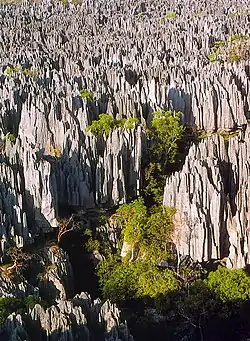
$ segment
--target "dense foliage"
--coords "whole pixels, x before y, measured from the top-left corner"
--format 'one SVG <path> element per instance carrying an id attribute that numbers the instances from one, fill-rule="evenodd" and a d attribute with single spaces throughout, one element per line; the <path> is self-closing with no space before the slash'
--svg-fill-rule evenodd
<path id="1" fill-rule="evenodd" d="M 126 130 L 130 130 L 135 128 L 139 123 L 139 121 L 137 118 L 117 119 L 113 118 L 111 115 L 102 113 L 101 115 L 100 113 L 98 120 L 94 120 L 90 125 L 86 127 L 86 131 L 92 133 L 95 137 L 99 136 L 108 135 L 112 132 L 113 129 L 117 128 L 121 128 Z"/>
<path id="2" fill-rule="evenodd" d="M 216 41 L 208 57 L 210 62 L 212 63 L 214 62 L 218 62 L 222 63 L 224 62 L 228 62 L 232 63 L 237 62 L 244 60 L 249 60 L 249 58 L 250 40 L 248 36 L 240 34 L 236 34 L 231 36 L 229 40 L 223 41 Z"/>
<path id="3" fill-rule="evenodd" d="M 177 112 L 175 113 L 169 110 L 158 110 L 152 114 L 152 119 L 151 124 L 148 130 L 149 152 L 148 159 L 144 167 L 144 177 L 143 194 L 147 200 L 152 203 L 161 203 L 163 198 L 163 191 L 167 173 L 171 164 L 179 163 L 180 153 L 180 144 L 184 137 L 185 133 L 185 128 L 181 120 L 182 112 Z"/>
<path id="4" fill-rule="evenodd" d="M 167 243 L 171 241 L 171 234 L 173 230 L 173 224 L 172 220 L 175 210 L 161 205 L 159 206 L 155 205 L 150 209 L 147 208 L 142 198 L 139 198 L 129 203 L 124 204 L 118 208 L 116 212 L 112 217 L 122 228 L 122 233 L 125 242 L 129 243 L 132 249 L 132 254 L 136 248 L 137 258 L 149 259 L 154 262 L 158 262 L 170 256 L 167 248 Z"/>
<path id="5" fill-rule="evenodd" d="M 168 163 L 175 162 L 178 149 L 178 143 L 184 135 L 184 127 L 181 121 L 181 117 L 182 113 L 178 112 L 174 113 L 170 111 L 158 110 L 152 114 L 153 116 L 150 129 L 150 136 L 153 138 L 154 142 L 152 149 L 152 153 L 156 160 L 159 160 L 164 166 Z"/>
<path id="6" fill-rule="evenodd" d="M 102 292 L 104 297 L 115 302 L 122 300 L 125 300 L 137 298 L 155 298 L 159 295 L 163 295 L 178 289 L 179 285 L 179 281 L 171 270 L 160 270 L 157 266 L 146 260 L 139 260 L 135 262 L 122 261 L 117 258 L 111 258 L 101 263 L 99 267 L 98 274 L 100 277 L 100 283 L 102 286 Z"/>
<path id="7" fill-rule="evenodd" d="M 245 301 L 250 298 L 250 278 L 242 269 L 238 269 L 230 270 L 222 267 L 218 267 L 220 268 L 215 272 L 211 272 L 208 277 L 207 282 L 208 288 L 223 302 L 240 302 Z"/>

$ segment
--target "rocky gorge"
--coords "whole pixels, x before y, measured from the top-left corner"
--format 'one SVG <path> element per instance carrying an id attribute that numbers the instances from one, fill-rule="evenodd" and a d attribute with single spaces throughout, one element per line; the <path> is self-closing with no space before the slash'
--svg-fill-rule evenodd
<path id="1" fill-rule="evenodd" d="M 88 0 L 81 3 L 55 2 L 0 4 L 0 241 L 0 257 L 2 265 L 0 276 L 0 296 L 22 298 L 30 295 L 40 297 L 50 304 L 46 307 L 38 304 L 26 311 L 9 315 L 3 325 L 0 340 L 111 340 L 133 340 L 132 336 L 116 305 L 108 301 L 104 302 L 98 299 L 92 284 L 86 285 L 88 275 L 81 275 L 88 266 L 74 246 L 85 241 L 81 234 L 72 237 L 71 230 L 94 225 L 100 210 L 106 213 L 140 195 L 143 187 L 143 167 L 148 150 L 147 131 L 155 111 L 159 109 L 182 113 L 181 121 L 194 135 L 198 134 L 201 138 L 191 143 L 181 165 L 166 177 L 163 202 L 164 206 L 175 207 L 173 242 L 180 257 L 188 256 L 195 261 L 202 262 L 222 260 L 228 268 L 243 268 L 249 264 L 250 232 L 249 196 L 250 192 L 250 79 L 249 36 L 250 8 L 248 3 L 240 0 L 177 1 L 173 0 L 117 1 Z M 85 130 L 103 112 L 117 119 L 137 118 L 139 123 L 132 129 L 114 128 L 109 134 L 97 137 Z M 220 57 L 215 42 L 224 42 L 225 46 L 243 41 L 244 54 L 241 49 L 228 60 L 211 60 Z M 6 265 L 9 249 L 25 251 L 16 262 Z M 63 218 L 79 214 L 81 223 L 63 224 Z M 117 243 L 111 226 L 105 231 L 113 246 Z M 28 274 L 15 268 L 21 258 L 22 266 L 27 263 L 30 270 Z M 102 254 L 95 254 L 93 258 L 96 263 L 102 259 Z M 26 253 L 37 253 L 37 258 L 27 258 Z"/>

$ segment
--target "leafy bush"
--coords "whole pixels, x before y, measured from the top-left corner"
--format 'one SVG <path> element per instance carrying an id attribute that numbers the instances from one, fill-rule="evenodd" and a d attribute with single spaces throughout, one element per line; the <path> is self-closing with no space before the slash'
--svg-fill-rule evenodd
<path id="1" fill-rule="evenodd" d="M 135 246 L 139 253 L 138 256 L 152 261 L 157 263 L 169 256 L 167 246 L 171 239 L 171 234 L 173 230 L 173 216 L 176 210 L 162 206 L 155 206 L 148 210 L 142 198 L 139 198 L 129 203 L 124 204 L 118 208 L 116 212 L 112 217 L 122 228 L 122 234 L 124 237 L 124 241 L 130 244 L 132 248 L 132 253 Z"/>
<path id="2" fill-rule="evenodd" d="M 80 92 L 80 97 L 87 100 L 88 101 L 93 101 L 93 99 L 94 97 L 92 92 L 87 89 L 82 89 Z"/>
<path id="3" fill-rule="evenodd" d="M 162 295 L 165 295 L 171 292 L 178 290 L 180 287 L 180 283 L 177 279 L 173 271 L 168 269 L 161 270 L 154 265 L 147 263 L 141 262 L 142 270 L 138 275 L 137 290 L 136 297 L 142 297 L 157 298 Z"/>
<path id="4" fill-rule="evenodd" d="M 173 11 L 169 11 L 163 16 L 167 19 L 176 19 L 177 15 L 177 13 Z"/>
<path id="5" fill-rule="evenodd" d="M 163 202 L 163 196 L 166 177 L 164 173 L 162 165 L 158 162 L 152 162 L 145 168 L 144 177 L 144 185 L 143 192 L 146 197 L 151 199 L 150 201 L 155 203 L 160 204 Z"/>
<path id="6" fill-rule="evenodd" d="M 135 118 L 120 119 L 118 120 L 114 119 L 111 115 L 102 113 L 104 114 L 99 114 L 99 119 L 92 122 L 92 124 L 86 127 L 86 131 L 91 133 L 92 134 L 97 137 L 98 136 L 109 135 L 112 131 L 112 130 L 116 128 L 120 128 L 128 130 L 134 129 L 139 123 L 139 119 Z"/>
<path id="7" fill-rule="evenodd" d="M 113 117 L 111 115 L 107 114 L 100 114 L 98 120 L 94 120 L 91 125 L 90 125 L 86 127 L 86 131 L 89 132 L 95 136 L 101 136 L 110 134 L 111 132 L 115 127 L 115 121 Z"/>
<path id="8" fill-rule="evenodd" d="M 144 180 L 142 192 L 147 202 L 153 204 L 157 203 L 158 204 L 162 203 L 164 187 L 167 173 L 170 168 L 175 164 L 177 165 L 181 160 L 180 145 L 183 141 L 185 132 L 185 128 L 181 120 L 181 112 L 174 113 L 169 110 L 158 110 L 152 114 L 152 119 L 151 124 L 148 130 L 149 145 L 149 154 L 144 169 L 143 180 Z"/>
<path id="9" fill-rule="evenodd" d="M 5 140 L 11 141 L 10 142 L 12 146 L 15 144 L 16 140 L 16 136 L 14 134 L 10 133 L 7 133 L 9 134 L 5 134 L 7 135 L 2 138 Z"/>
<path id="10" fill-rule="evenodd" d="M 36 304 L 40 304 L 43 308 L 47 308 L 48 307 L 48 303 L 47 302 L 43 300 L 39 297 L 33 295 L 29 295 L 23 299 L 23 303 L 26 309 L 33 309 Z"/>
<path id="11" fill-rule="evenodd" d="M 113 219 L 117 221 L 123 228 L 123 235 L 125 241 L 134 245 L 139 242 L 140 242 L 143 237 L 145 222 L 146 224 L 147 209 L 142 198 L 140 198 L 130 203 L 126 203 L 119 207 L 116 212 L 113 216 Z"/>
<path id="12" fill-rule="evenodd" d="M 32 309 L 37 303 L 41 305 L 45 308 L 47 308 L 48 304 L 39 297 L 33 296 L 34 295 L 30 295 L 24 298 L 1 297 L 0 298 L 0 328 L 4 325 L 6 318 L 11 314 L 15 312 L 16 313 L 23 313 L 27 312 L 28 309 Z"/>
<path id="13" fill-rule="evenodd" d="M 139 123 L 139 122 L 138 118 L 134 117 L 131 117 L 123 119 L 117 121 L 117 125 L 124 129 L 129 130 L 136 128 L 136 127 Z"/>
<path id="14" fill-rule="evenodd" d="M 15 75 L 22 74 L 28 77 L 32 77 L 33 78 L 37 76 L 38 75 L 38 71 L 34 68 L 30 67 L 28 68 L 24 68 L 18 65 L 16 66 L 7 66 L 5 69 L 4 73 L 7 77 L 11 77 Z"/>
<path id="15" fill-rule="evenodd" d="M 167 247 L 170 241 L 174 226 L 173 221 L 173 217 L 175 213 L 175 209 L 166 207 L 161 205 L 162 206 L 154 206 L 149 212 L 145 226 L 145 232 L 143 238 L 141 242 L 141 249 L 146 258 L 156 263 L 168 258 L 170 257 L 169 251 Z"/>
<path id="16" fill-rule="evenodd" d="M 23 308 L 23 304 L 22 299 L 6 297 L 1 297 L 0 300 L 0 326 L 4 326 L 2 325 L 4 324 L 6 319 L 11 313 L 16 312 L 21 309 Z"/>
<path id="17" fill-rule="evenodd" d="M 220 300 L 224 302 L 239 302 L 244 301 L 250 298 L 250 277 L 241 269 L 234 269 L 230 270 L 223 267 L 219 267 L 215 272 L 211 272 L 208 277 L 207 282 L 208 287 L 211 291 L 215 293 Z"/>
<path id="18" fill-rule="evenodd" d="M 122 300 L 137 298 L 154 298 L 158 296 L 178 289 L 179 287 L 179 281 L 175 278 L 174 273 L 170 270 L 160 270 L 153 264 L 146 261 L 126 262 L 119 262 L 117 258 L 113 259 L 110 259 L 101 263 L 97 274 L 100 276 L 100 281 L 104 298 L 108 298 L 115 302 Z"/>

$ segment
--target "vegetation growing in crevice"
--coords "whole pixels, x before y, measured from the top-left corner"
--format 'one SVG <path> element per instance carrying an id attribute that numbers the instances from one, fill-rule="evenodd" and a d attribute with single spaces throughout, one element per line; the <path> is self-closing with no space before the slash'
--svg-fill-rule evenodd
<path id="1" fill-rule="evenodd" d="M 139 124 L 139 120 L 136 118 L 116 119 L 112 116 L 108 114 L 102 113 L 101 115 L 100 113 L 98 120 L 94 120 L 91 124 L 86 127 L 86 132 L 89 132 L 96 137 L 99 136 L 109 135 L 115 128 L 120 128 L 126 130 L 130 130 L 135 128 Z"/>
<path id="2" fill-rule="evenodd" d="M 185 136 L 185 127 L 181 120 L 182 112 L 177 112 L 175 113 L 169 110 L 158 110 L 152 114 L 152 119 L 151 124 L 147 131 L 149 150 L 147 158 L 143 166 L 143 177 L 142 194 L 145 198 L 146 202 L 150 204 L 162 203 L 163 197 L 163 193 L 166 177 L 167 174 L 172 171 L 171 166 L 180 162 L 180 144 Z"/>
<path id="3" fill-rule="evenodd" d="M 167 292 L 170 288 L 169 278 L 174 282 L 173 274 L 166 270 L 160 270 L 157 265 L 163 260 L 171 260 L 173 256 L 169 247 L 173 226 L 172 218 L 175 210 L 162 206 L 154 206 L 148 210 L 142 198 L 138 198 L 132 202 L 121 206 L 111 218 L 115 222 L 122 227 L 122 235 L 123 241 L 130 247 L 123 259 L 119 254 L 109 256 L 108 259 L 100 263 L 98 273 L 104 297 L 117 301 L 137 297 L 154 297 L 161 293 Z M 171 283 L 174 291 L 178 285 L 177 278 L 175 284 Z"/>
<path id="4" fill-rule="evenodd" d="M 171 240 L 171 234 L 173 230 L 173 224 L 172 220 L 175 210 L 161 205 L 155 205 L 148 209 L 145 204 L 142 198 L 138 198 L 132 202 L 124 204 L 117 209 L 116 213 L 112 216 L 112 220 L 116 222 L 122 229 L 122 235 L 124 242 L 127 242 L 131 247 L 131 260 L 140 259 L 146 259 L 156 264 L 162 260 L 170 257 L 167 245 Z"/>
<path id="5" fill-rule="evenodd" d="M 176 19 L 177 15 L 177 13 L 173 11 L 169 11 L 165 13 L 164 17 L 167 19 Z"/>
<path id="6" fill-rule="evenodd" d="M 80 92 L 80 97 L 87 100 L 88 101 L 93 101 L 94 97 L 93 93 L 89 90 L 87 89 L 82 89 Z"/>
<path id="7" fill-rule="evenodd" d="M 249 60 L 250 56 L 250 40 L 248 36 L 240 34 L 235 34 L 230 37 L 227 41 L 216 41 L 213 46 L 212 50 L 209 55 L 208 58 L 210 62 L 210 63 L 217 62 L 223 63 L 224 62 L 231 62 L 229 63 L 238 62 L 244 60 Z"/>
<path id="8" fill-rule="evenodd" d="M 18 66 L 9 66 L 9 65 L 5 68 L 4 72 L 5 76 L 10 77 L 17 76 L 21 74 L 27 77 L 29 77 L 34 78 L 38 76 L 38 72 L 35 68 L 31 67 L 25 67 L 17 65 Z"/>

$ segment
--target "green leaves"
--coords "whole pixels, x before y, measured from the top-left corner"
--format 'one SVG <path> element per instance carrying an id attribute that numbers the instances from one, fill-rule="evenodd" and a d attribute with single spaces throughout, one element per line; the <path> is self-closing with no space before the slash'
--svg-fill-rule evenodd
<path id="1" fill-rule="evenodd" d="M 0 327 L 2 327 L 7 317 L 14 312 L 16 313 L 21 312 L 25 312 L 29 309 L 32 309 L 37 303 L 41 305 L 45 308 L 47 308 L 48 304 L 39 297 L 38 297 L 31 295 L 26 296 L 28 297 L 22 298 L 2 297 L 0 297 Z"/>
<path id="2" fill-rule="evenodd" d="M 95 137 L 99 136 L 108 135 L 112 132 L 112 130 L 116 128 L 120 128 L 128 130 L 135 129 L 138 124 L 139 124 L 139 120 L 136 118 L 118 119 L 114 119 L 112 115 L 106 114 L 100 114 L 98 120 L 94 120 L 91 125 L 90 125 L 86 127 L 86 131 L 92 133 Z"/>
<path id="3" fill-rule="evenodd" d="M 134 245 L 142 240 L 144 231 L 144 227 L 146 222 L 147 213 L 147 209 L 142 198 L 137 198 L 139 199 L 132 201 L 134 202 L 124 204 L 118 208 L 116 212 L 112 217 L 124 228 L 122 232 L 124 237 L 124 240 L 134 246 Z"/>
<path id="4" fill-rule="evenodd" d="M 96 137 L 100 135 L 102 135 L 101 136 L 110 134 L 112 130 L 113 130 L 115 126 L 115 122 L 114 118 L 110 115 L 106 114 L 100 114 L 98 120 L 94 120 L 91 125 L 90 125 L 86 127 L 86 131 L 91 133 L 92 134 Z"/>
<path id="5" fill-rule="evenodd" d="M 211 291 L 215 293 L 218 298 L 224 302 L 237 302 L 244 301 L 250 298 L 250 277 L 241 269 L 235 269 L 231 270 L 221 267 L 219 267 L 215 272 L 211 272 L 208 277 L 207 282 L 208 287 Z"/>
<path id="6" fill-rule="evenodd" d="M 110 260 L 104 262 L 99 266 L 98 275 L 100 276 L 101 280 L 103 296 L 114 301 L 137 298 L 154 298 L 178 289 L 180 284 L 171 270 L 159 270 L 156 265 L 144 260 L 137 261 L 132 263 L 130 262 L 123 262 L 117 263 L 114 258 L 114 262 L 111 266 Z M 106 267 L 106 273 L 104 270 Z"/>
<path id="7" fill-rule="evenodd" d="M 173 11 L 169 11 L 163 16 L 167 19 L 176 19 L 177 15 L 177 13 Z"/>
<path id="8" fill-rule="evenodd" d="M 93 101 L 93 99 L 94 97 L 92 92 L 87 89 L 82 89 L 80 92 L 80 97 L 87 100 L 88 101 Z"/>
<path id="9" fill-rule="evenodd" d="M 210 63 L 217 62 L 223 63 L 224 62 L 228 62 L 232 63 L 234 62 L 238 62 L 242 60 L 249 60 L 249 58 L 250 40 L 248 36 L 241 34 L 234 34 L 228 40 L 224 41 L 216 41 L 213 46 L 212 50 L 208 56 Z"/>
<path id="10" fill-rule="evenodd" d="M 129 243 L 133 249 L 136 246 L 139 251 L 138 257 L 142 257 L 156 263 L 167 258 L 169 255 L 167 248 L 167 244 L 171 239 L 171 234 L 173 230 L 173 216 L 175 212 L 174 209 L 165 207 L 161 205 L 159 206 L 155 206 L 149 210 L 146 207 L 142 198 L 139 198 L 130 203 L 123 204 L 112 217 L 123 229 L 122 234 L 124 237 L 124 241 Z"/>
<path id="11" fill-rule="evenodd" d="M 170 162 L 175 162 L 176 155 L 178 150 L 178 143 L 184 135 L 185 128 L 181 122 L 181 117 L 182 113 L 178 112 L 174 114 L 170 111 L 159 110 L 153 113 L 153 118 L 151 124 L 150 134 L 155 142 L 152 151 L 153 155 L 159 160 L 164 160 L 164 163 Z"/>

